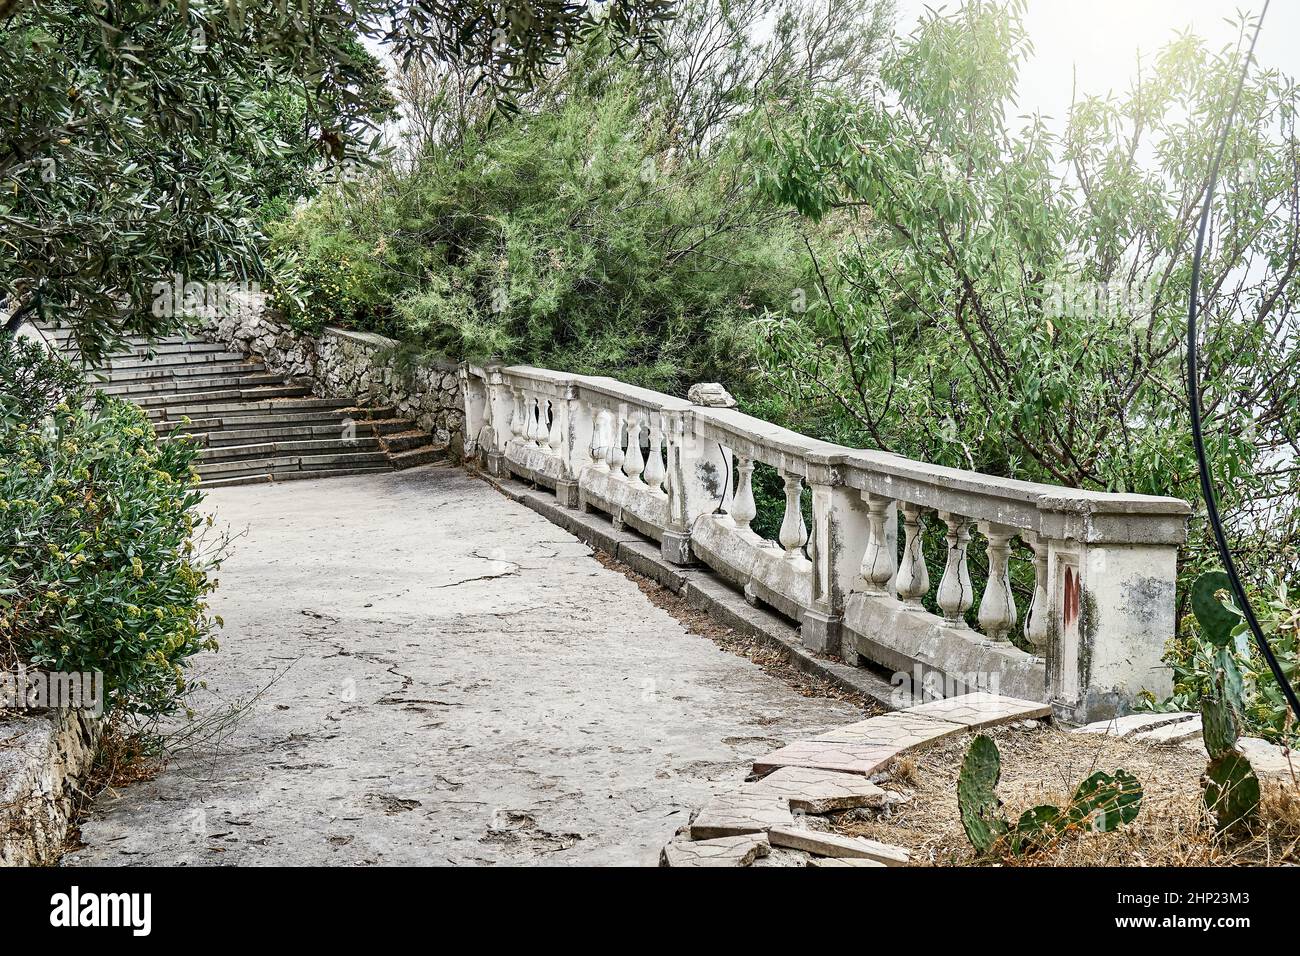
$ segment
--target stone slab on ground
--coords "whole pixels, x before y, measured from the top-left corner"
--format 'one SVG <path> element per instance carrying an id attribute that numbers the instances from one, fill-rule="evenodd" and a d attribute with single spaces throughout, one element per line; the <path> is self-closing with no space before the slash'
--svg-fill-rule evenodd
<path id="1" fill-rule="evenodd" d="M 765 831 L 774 826 L 788 826 L 794 824 L 789 802 L 780 795 L 755 789 L 746 789 L 720 794 L 706 804 L 691 823 L 690 832 L 693 839 L 700 840 Z"/>
<path id="2" fill-rule="evenodd" d="M 1075 728 L 1073 732 L 1121 737 L 1192 719 L 1198 715 L 1190 712 L 1156 713 L 1143 712 L 1129 714 Z"/>
<path id="3" fill-rule="evenodd" d="M 1238 740 L 1236 748 L 1239 752 L 1246 756 L 1260 780 L 1270 780 L 1287 785 L 1294 785 L 1300 778 L 1300 754 L 1293 751 L 1289 753 L 1278 746 L 1258 738 L 1245 737 Z"/>
<path id="4" fill-rule="evenodd" d="M 976 730 L 1010 721 L 1047 717 L 1051 715 L 1051 705 L 981 692 L 932 701 L 908 708 L 903 713 L 923 715 L 962 724 L 969 730 Z"/>
<path id="5" fill-rule="evenodd" d="M 885 798 L 885 790 L 858 775 L 812 768 L 789 766 L 774 771 L 755 783 L 747 784 L 746 789 L 776 794 L 788 801 L 789 809 L 814 814 L 881 805 Z"/>
<path id="6" fill-rule="evenodd" d="M 762 834 L 747 834 L 704 840 L 694 840 L 678 837 L 666 844 L 661 853 L 659 866 L 664 867 L 747 867 L 770 852 L 769 840 Z"/>
<path id="7" fill-rule="evenodd" d="M 882 768 L 900 752 L 897 747 L 862 745 L 838 741 L 805 740 L 788 745 L 754 761 L 753 768 L 755 774 L 762 776 L 783 767 L 802 767 L 842 772 L 869 776 Z"/>
<path id="8" fill-rule="evenodd" d="M 383 865 L 656 865 L 663 846 L 714 794 L 739 788 L 756 756 L 861 718 L 862 710 L 841 701 L 807 697 L 751 662 L 697 635 L 648 601 L 633 582 L 593 560 L 589 546 L 460 469 L 435 465 L 371 476 L 222 488 L 210 491 L 204 509 L 216 509 L 218 530 L 239 533 L 211 607 L 226 619 L 219 653 L 196 656 L 194 676 L 209 682 L 191 701 L 202 716 L 247 709 L 228 737 L 179 753 L 159 777 L 101 795 L 81 831 L 85 846 L 64 857 L 64 864 Z"/>
<path id="9" fill-rule="evenodd" d="M 776 827 L 768 832 L 768 838 L 772 845 L 802 850 L 817 856 L 828 857 L 869 859 L 887 866 L 904 866 L 910 864 L 910 853 L 905 849 L 860 837 L 849 837 L 838 834 L 791 827 Z"/>
<path id="10" fill-rule="evenodd" d="M 862 745 L 891 747 L 897 750 L 912 749 L 927 746 L 954 734 L 965 732 L 969 728 L 964 724 L 906 711 L 900 711 L 871 718 L 848 725 L 818 736 L 815 740 L 846 742 Z"/>
<path id="11" fill-rule="evenodd" d="M 852 867 L 884 868 L 888 865 L 875 860 L 863 858 L 817 857 L 809 856 L 806 865 L 810 867 L 827 868 Z"/>
<path id="12" fill-rule="evenodd" d="M 772 868 L 807 867 L 812 857 L 808 853 L 790 848 L 778 847 L 771 847 L 767 855 L 756 860 L 752 865 L 756 868 Z"/>
<path id="13" fill-rule="evenodd" d="M 1132 734 L 1128 739 L 1149 744 L 1174 744 L 1202 739 L 1202 721 L 1199 715 L 1195 715 L 1192 719 L 1164 725 L 1151 730 Z"/>

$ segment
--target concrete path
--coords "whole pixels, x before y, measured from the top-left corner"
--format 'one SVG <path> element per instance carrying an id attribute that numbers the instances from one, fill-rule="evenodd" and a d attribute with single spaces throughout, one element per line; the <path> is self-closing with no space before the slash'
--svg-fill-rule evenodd
<path id="1" fill-rule="evenodd" d="M 752 758 L 861 716 L 846 703 L 805 698 L 748 662 L 693 634 L 645 598 L 631 581 L 595 562 L 586 545 L 457 468 L 430 466 L 392 474 L 216 489 L 207 498 L 221 525 L 247 534 L 236 542 L 213 606 L 226 620 L 221 651 L 196 665 L 210 688 L 192 702 L 201 714 L 219 713 L 263 690 L 230 735 L 180 754 L 159 778 L 102 796 L 81 829 L 86 847 L 66 856 L 64 864 L 543 864 L 653 864 L 663 843 L 725 782 L 743 779 Z"/>

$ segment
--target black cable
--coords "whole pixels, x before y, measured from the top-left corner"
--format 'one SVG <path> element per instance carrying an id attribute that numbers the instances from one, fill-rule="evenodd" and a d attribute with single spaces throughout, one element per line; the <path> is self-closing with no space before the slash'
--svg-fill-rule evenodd
<path id="1" fill-rule="evenodd" d="M 1215 187 L 1229 132 L 1236 114 L 1255 48 L 1270 1 L 1265 0 L 1239 79 L 1232 104 L 1213 160 L 1201 214 L 1192 270 L 1187 329 L 1187 380 L 1193 440 L 1198 465 L 1200 482 L 1208 518 L 1236 603 L 1272 673 L 1287 700 L 1293 715 L 1300 717 L 1300 704 L 1261 628 L 1243 586 L 1226 539 L 1220 516 L 1203 439 L 1197 353 L 1197 324 L 1201 261 Z"/>

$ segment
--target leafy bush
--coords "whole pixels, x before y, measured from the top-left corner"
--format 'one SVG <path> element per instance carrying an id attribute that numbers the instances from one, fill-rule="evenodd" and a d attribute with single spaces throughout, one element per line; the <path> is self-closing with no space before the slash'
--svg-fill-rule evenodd
<path id="1" fill-rule="evenodd" d="M 1178 638 L 1170 642 L 1165 658 L 1174 673 L 1174 691 L 1168 700 L 1147 703 L 1152 710 L 1167 712 L 1199 709 L 1202 699 L 1219 697 L 1219 684 L 1225 674 L 1232 678 L 1237 709 L 1244 733 L 1279 743 L 1294 744 L 1298 734 L 1282 691 L 1254 643 L 1244 621 L 1236 611 L 1219 604 L 1228 623 L 1223 642 L 1218 644 L 1209 636 L 1216 632 L 1197 616 L 1189 614 L 1181 624 Z M 1258 619 L 1286 676 L 1293 684 L 1300 675 L 1300 597 L 1284 580 L 1272 575 L 1251 595 Z M 1198 578 L 1197 587 L 1224 589 L 1222 572 L 1210 572 Z"/>
<path id="2" fill-rule="evenodd" d="M 198 450 L 184 438 L 158 439 L 145 413 L 138 406 L 100 394 L 84 405 L 80 394 L 69 395 L 36 420 L 6 416 L 0 423 L 0 666 L 23 664 L 58 671 L 103 671 L 107 708 L 150 716 L 171 712 L 191 686 L 184 665 L 197 651 L 217 649 L 214 632 L 220 621 L 209 613 L 205 598 L 215 587 L 223 543 L 208 547 L 195 533 L 205 522 L 194 510 L 201 500 L 193 464 Z M 15 381 L 33 369 L 49 371 L 52 359 L 0 341 L 0 388 L 12 396 Z M 53 377 L 67 380 L 61 369 Z"/>

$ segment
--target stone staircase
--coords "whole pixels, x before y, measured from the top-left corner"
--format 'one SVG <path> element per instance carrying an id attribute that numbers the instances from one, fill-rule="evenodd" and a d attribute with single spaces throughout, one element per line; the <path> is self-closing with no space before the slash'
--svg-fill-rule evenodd
<path id="1" fill-rule="evenodd" d="M 150 340 L 142 336 L 130 336 L 127 349 L 115 354 L 90 373 L 100 391 L 132 401 L 144 408 L 160 434 L 175 432 L 193 435 L 202 448 L 198 468 L 204 487 L 385 472 L 427 463 L 443 455 L 430 436 L 390 407 L 367 407 L 350 400 L 315 397 L 309 384 L 270 372 L 260 359 L 228 351 L 225 346 L 185 334 Z M 68 358 L 77 357 L 66 330 L 40 329 L 46 340 Z"/>

